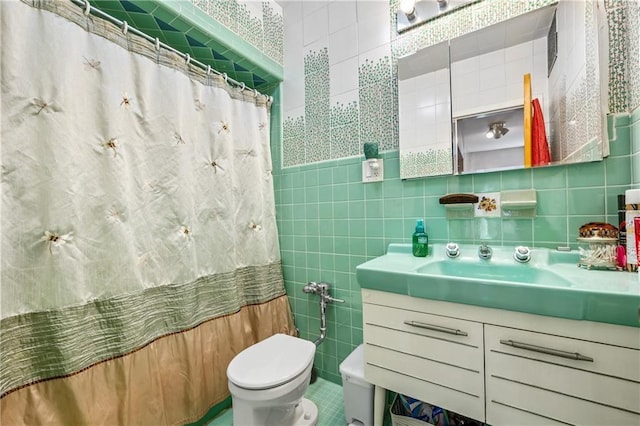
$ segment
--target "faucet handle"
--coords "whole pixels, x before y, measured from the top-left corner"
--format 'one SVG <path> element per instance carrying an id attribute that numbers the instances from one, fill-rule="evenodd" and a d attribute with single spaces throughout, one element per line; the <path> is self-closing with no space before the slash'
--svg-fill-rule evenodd
<path id="1" fill-rule="evenodd" d="M 460 250 L 458 244 L 453 242 L 449 242 L 446 246 L 445 251 L 446 249 L 446 255 L 450 258 L 455 258 L 459 256 L 460 254 Z"/>
<path id="2" fill-rule="evenodd" d="M 481 242 L 481 246 L 478 249 L 478 254 L 481 259 L 489 260 L 492 256 L 492 248 L 488 246 L 488 242 Z"/>
<path id="3" fill-rule="evenodd" d="M 515 248 L 515 251 L 513 256 L 516 261 L 521 263 L 525 263 L 529 261 L 531 257 L 531 251 L 528 247 L 524 246 L 519 246 Z"/>

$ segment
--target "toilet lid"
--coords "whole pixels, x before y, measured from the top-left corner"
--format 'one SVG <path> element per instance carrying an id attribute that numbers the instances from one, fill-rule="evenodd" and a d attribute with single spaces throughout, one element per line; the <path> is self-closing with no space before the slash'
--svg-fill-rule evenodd
<path id="1" fill-rule="evenodd" d="M 315 350 L 315 346 L 312 342 L 283 334 L 277 334 L 247 348 L 234 357 L 227 369 L 227 377 L 231 382 L 240 387 L 248 389 L 267 389 L 286 383 L 301 374 L 313 361 Z"/>

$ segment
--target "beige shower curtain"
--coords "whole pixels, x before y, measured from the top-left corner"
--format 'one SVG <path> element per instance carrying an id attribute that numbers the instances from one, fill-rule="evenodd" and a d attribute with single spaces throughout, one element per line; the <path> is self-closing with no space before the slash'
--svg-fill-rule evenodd
<path id="1" fill-rule="evenodd" d="M 82 9 L 66 1 L 14 1 L 1 3 L 2 195 L 0 424 L 180 424 L 199 419 L 210 407 L 228 397 L 225 370 L 232 357 L 242 349 L 277 332 L 295 333 L 284 289 L 276 227 L 269 143 L 269 107 L 267 97 L 228 86 L 222 78 L 205 72 L 182 58 L 100 19 L 84 15 Z"/>

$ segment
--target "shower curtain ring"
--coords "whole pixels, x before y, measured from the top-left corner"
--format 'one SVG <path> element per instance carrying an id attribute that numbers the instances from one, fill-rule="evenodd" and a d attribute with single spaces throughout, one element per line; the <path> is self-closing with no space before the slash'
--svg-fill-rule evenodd
<path id="1" fill-rule="evenodd" d="M 123 34 L 125 34 L 126 35 L 128 31 L 128 25 L 127 21 L 123 21 L 123 26 L 122 30 Z"/>
<path id="2" fill-rule="evenodd" d="M 209 65 L 207 65 L 207 75 L 209 76 L 211 73 L 211 66 Z"/>
<path id="3" fill-rule="evenodd" d="M 256 98 L 259 96 L 259 91 L 258 93 L 257 89 L 253 89 L 255 99 Z"/>
<path id="4" fill-rule="evenodd" d="M 189 54 L 187 52 L 185 55 L 186 62 L 187 66 L 190 62 L 191 58 Z"/>
<path id="5" fill-rule="evenodd" d="M 156 37 L 155 40 L 155 48 L 158 52 L 160 49 L 160 41 L 158 37 Z"/>
<path id="6" fill-rule="evenodd" d="M 240 92 L 243 92 L 244 91 L 246 87 L 244 82 L 242 82 L 240 88 Z"/>
<path id="7" fill-rule="evenodd" d="M 85 7 L 84 14 L 85 16 L 89 16 L 91 8 L 91 6 L 89 0 L 85 0 Z"/>
<path id="8" fill-rule="evenodd" d="M 228 77 L 226 73 L 223 73 L 222 76 L 226 84 L 227 82 L 228 84 Z"/>

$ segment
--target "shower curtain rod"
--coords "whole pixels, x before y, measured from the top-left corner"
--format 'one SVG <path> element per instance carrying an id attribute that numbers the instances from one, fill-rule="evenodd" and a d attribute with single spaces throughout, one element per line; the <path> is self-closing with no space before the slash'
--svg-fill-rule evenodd
<path id="1" fill-rule="evenodd" d="M 161 47 L 166 49 L 183 57 L 187 64 L 191 63 L 196 65 L 205 70 L 208 74 L 212 72 L 217 75 L 222 77 L 227 84 L 240 88 L 241 92 L 247 90 L 253 92 L 256 97 L 259 95 L 264 97 L 268 103 L 273 102 L 273 97 L 261 93 L 255 89 L 247 88 L 245 83 L 236 81 L 234 78 L 228 77 L 226 73 L 222 73 L 208 65 L 190 57 L 189 53 L 183 53 L 168 45 L 156 38 L 152 37 L 136 28 L 130 27 L 126 21 L 122 21 L 111 15 L 91 5 L 89 0 L 71 0 L 71 2 L 84 8 L 84 12 L 85 16 L 93 14 L 114 24 L 121 27 L 124 33 L 131 32 L 151 42 L 155 43 L 157 50 Z"/>

